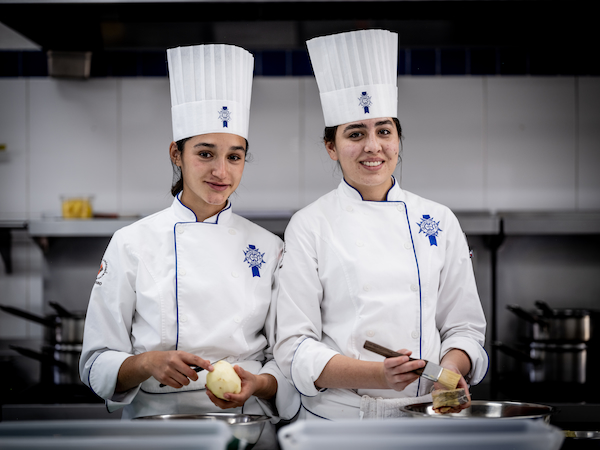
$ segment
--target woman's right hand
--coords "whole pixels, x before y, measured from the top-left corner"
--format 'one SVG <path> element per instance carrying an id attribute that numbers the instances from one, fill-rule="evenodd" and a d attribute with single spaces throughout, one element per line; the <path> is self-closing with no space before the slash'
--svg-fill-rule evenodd
<path id="1" fill-rule="evenodd" d="M 122 365 L 119 371 L 116 392 L 122 392 L 132 388 L 138 385 L 152 376 L 162 384 L 176 388 L 180 388 L 189 384 L 191 380 L 196 381 L 199 375 L 189 366 L 198 366 L 212 372 L 214 368 L 209 361 L 192 354 L 182 351 L 172 350 L 174 351 L 152 351 L 146 352 L 127 358 Z"/>
<path id="2" fill-rule="evenodd" d="M 410 384 L 420 377 L 412 371 L 424 367 L 426 363 L 422 360 L 410 360 L 411 351 L 406 349 L 401 349 L 396 352 L 403 354 L 402 356 L 386 358 L 383 362 L 383 373 L 388 387 L 397 391 L 402 391 Z"/>

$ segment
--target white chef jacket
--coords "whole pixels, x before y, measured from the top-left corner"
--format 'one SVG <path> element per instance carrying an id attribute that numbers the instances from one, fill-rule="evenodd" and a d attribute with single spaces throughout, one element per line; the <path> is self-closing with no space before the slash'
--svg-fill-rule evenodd
<path id="1" fill-rule="evenodd" d="M 80 368 L 81 380 L 99 396 L 105 399 L 109 410 L 113 411 L 124 406 L 123 418 L 160 414 L 222 412 L 211 402 L 205 392 L 206 371 L 200 371 L 198 380 L 180 389 L 159 386 L 159 382 L 152 377 L 130 391 L 115 394 L 117 375 L 122 362 L 130 356 L 153 350 L 183 350 L 213 362 L 222 358 L 253 373 L 269 373 L 278 380 L 276 404 L 280 418 L 291 418 L 297 413 L 300 403 L 297 392 L 281 372 L 272 356 L 275 328 L 275 295 L 277 291 L 277 273 L 283 247 L 281 239 L 255 224 L 233 213 L 229 202 L 224 210 L 203 222 L 197 222 L 195 214 L 176 197 L 169 208 L 140 220 L 116 232 L 107 247 L 96 282 L 92 290 L 86 318 Z M 244 413 L 271 414 L 267 403 L 251 397 L 242 408 Z M 239 407 L 225 412 L 243 412 Z"/>
<path id="2" fill-rule="evenodd" d="M 412 357 L 437 362 L 451 349 L 462 349 L 471 358 L 472 368 L 465 380 L 473 384 L 479 383 L 487 373 L 488 357 L 483 347 L 486 323 L 477 291 L 467 242 L 457 219 L 448 208 L 401 189 L 394 178 L 385 202 L 363 201 L 359 192 L 343 180 L 337 189 L 325 195 L 293 216 L 285 232 L 285 253 L 280 271 L 277 313 L 277 342 L 274 353 L 278 364 L 300 392 L 305 416 L 330 419 L 359 418 L 362 396 L 389 398 L 416 397 L 428 395 L 433 384 L 421 377 L 402 391 L 365 389 L 317 389 L 314 384 L 329 360 L 337 354 L 368 361 L 382 361 L 383 357 L 362 348 L 366 339 L 394 350 L 405 348 L 412 351 Z"/>

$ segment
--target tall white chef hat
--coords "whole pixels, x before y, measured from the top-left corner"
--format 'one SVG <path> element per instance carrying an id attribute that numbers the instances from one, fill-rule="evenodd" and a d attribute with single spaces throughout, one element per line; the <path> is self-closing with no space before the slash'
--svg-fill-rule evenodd
<path id="1" fill-rule="evenodd" d="M 232 133 L 248 139 L 248 130 L 254 58 L 248 51 L 237 46 L 221 44 L 214 44 L 172 48 L 167 50 L 172 110 L 173 141 L 176 141 L 197 135 L 211 133 Z"/>
<path id="2" fill-rule="evenodd" d="M 368 118 L 397 117 L 397 77 L 398 37 L 397 33 L 384 30 L 361 30 L 313 38 L 306 43 L 320 93 L 321 102 L 326 126 L 335 126 Z"/>

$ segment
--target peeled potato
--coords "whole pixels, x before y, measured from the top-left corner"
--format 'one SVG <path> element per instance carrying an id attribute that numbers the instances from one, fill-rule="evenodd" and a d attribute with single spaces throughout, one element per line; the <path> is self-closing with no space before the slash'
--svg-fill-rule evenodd
<path id="1" fill-rule="evenodd" d="M 241 392 L 241 380 L 233 368 L 231 364 L 226 361 L 219 361 L 214 364 L 214 371 L 208 373 L 206 377 L 206 386 L 215 396 L 221 399 L 226 400 L 223 395 L 226 393 L 230 393 L 237 394 Z"/>

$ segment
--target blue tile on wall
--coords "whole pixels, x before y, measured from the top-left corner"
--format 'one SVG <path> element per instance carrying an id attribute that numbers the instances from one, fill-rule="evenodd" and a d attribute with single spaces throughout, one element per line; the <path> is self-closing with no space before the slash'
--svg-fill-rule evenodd
<path id="1" fill-rule="evenodd" d="M 496 65 L 497 58 L 496 56 L 496 48 L 482 48 L 478 49 L 472 49 L 469 51 L 470 61 L 470 74 L 475 75 L 495 75 L 497 70 Z"/>
<path id="2" fill-rule="evenodd" d="M 436 51 L 433 49 L 412 49 L 410 53 L 410 73 L 413 75 L 436 75 Z"/>
<path id="3" fill-rule="evenodd" d="M 464 49 L 441 49 L 440 56 L 440 73 L 443 75 L 464 75 L 466 72 L 466 53 Z"/>
<path id="4" fill-rule="evenodd" d="M 406 50 L 402 49 L 399 50 L 398 61 L 398 74 L 401 75 L 405 75 L 407 74 L 406 69 L 406 54 L 407 54 Z"/>
<path id="5" fill-rule="evenodd" d="M 16 77 L 20 76 L 21 68 L 21 52 L 15 51 L 0 51 L 0 77 Z"/>
<path id="6" fill-rule="evenodd" d="M 159 51 L 161 52 L 145 52 L 141 54 L 142 74 L 143 76 L 158 77 L 163 77 L 168 76 L 168 70 L 166 52 Z"/>
<path id="7" fill-rule="evenodd" d="M 262 76 L 285 76 L 287 73 L 287 56 L 285 51 L 262 51 Z"/>
<path id="8" fill-rule="evenodd" d="M 27 77 L 44 77 L 48 76 L 48 68 L 47 57 L 46 52 L 40 51 L 23 51 L 22 54 L 22 76 Z"/>
<path id="9" fill-rule="evenodd" d="M 577 75 L 588 76 L 600 76 L 600 59 L 595 55 L 590 55 L 588 51 L 577 48 L 570 49 L 572 56 L 572 63 L 575 69 L 574 70 Z"/>
<path id="10" fill-rule="evenodd" d="M 309 57 L 308 52 L 304 50 L 292 50 L 292 75 L 297 76 L 308 76 L 313 75 L 313 72 Z"/>
<path id="11" fill-rule="evenodd" d="M 529 67 L 528 54 L 524 49 L 516 48 L 502 48 L 499 52 L 499 67 L 501 75 L 523 75 L 528 73 Z"/>

